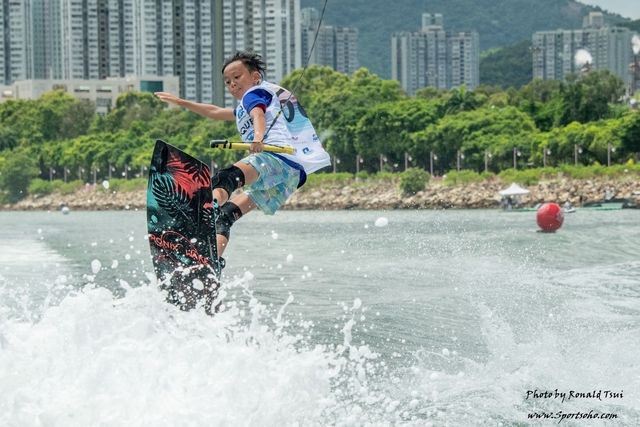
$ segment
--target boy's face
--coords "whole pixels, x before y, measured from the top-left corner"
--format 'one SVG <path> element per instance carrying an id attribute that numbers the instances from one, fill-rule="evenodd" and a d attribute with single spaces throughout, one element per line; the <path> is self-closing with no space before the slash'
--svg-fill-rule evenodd
<path id="1" fill-rule="evenodd" d="M 260 80 L 260 73 L 257 71 L 251 73 L 241 61 L 235 61 L 226 66 L 223 74 L 226 86 L 228 90 L 234 98 L 240 100 L 247 91 L 252 87 L 258 84 Z"/>

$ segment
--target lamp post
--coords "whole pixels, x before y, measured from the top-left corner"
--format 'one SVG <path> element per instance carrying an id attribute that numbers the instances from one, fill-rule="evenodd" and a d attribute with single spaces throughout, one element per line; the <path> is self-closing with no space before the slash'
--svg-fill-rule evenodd
<path id="1" fill-rule="evenodd" d="M 412 158 L 406 151 L 405 153 L 405 170 L 409 169 L 408 168 L 408 162 L 412 160 Z"/>
<path id="2" fill-rule="evenodd" d="M 380 154 L 380 172 L 384 171 L 383 170 L 383 163 L 387 161 L 387 158 L 382 154 Z"/>
<path id="3" fill-rule="evenodd" d="M 578 164 L 578 153 L 582 153 L 582 148 L 580 147 L 576 144 L 574 144 L 574 152 L 575 166 L 579 165 Z"/>
<path id="4" fill-rule="evenodd" d="M 490 150 L 485 149 L 484 161 L 485 163 L 485 172 L 488 172 L 488 158 L 491 158 L 492 156 L 492 154 L 488 151 Z"/>
<path id="5" fill-rule="evenodd" d="M 460 152 L 462 151 L 460 150 L 458 150 L 457 153 L 457 171 L 459 172 L 461 168 L 461 159 L 464 159 L 464 154 Z"/>
<path id="6" fill-rule="evenodd" d="M 335 156 L 334 155 L 333 162 L 333 173 L 336 173 L 337 171 L 337 164 L 341 163 L 340 162 L 340 159 Z"/>
<path id="7" fill-rule="evenodd" d="M 437 157 L 431 150 L 430 155 L 430 170 L 431 176 L 434 176 L 433 165 L 434 160 L 437 160 Z"/>
<path id="8" fill-rule="evenodd" d="M 517 170 L 517 156 L 520 156 L 521 154 L 521 152 L 516 148 L 518 147 L 514 147 L 513 154 L 513 158 L 514 170 Z"/>
<path id="9" fill-rule="evenodd" d="M 609 142 L 608 144 L 607 161 L 607 166 L 610 167 L 611 161 L 611 152 L 615 152 L 615 147 L 613 147 Z"/>
<path id="10" fill-rule="evenodd" d="M 363 163 L 363 159 L 358 155 L 356 155 L 356 173 L 359 173 L 360 169 L 360 164 Z"/>
<path id="11" fill-rule="evenodd" d="M 545 146 L 543 149 L 543 167 L 546 168 L 546 156 L 551 154 L 551 151 Z"/>
<path id="12" fill-rule="evenodd" d="M 100 170 L 99 168 L 95 167 L 93 169 L 93 184 L 96 185 L 97 183 L 97 172 L 101 171 Z"/>

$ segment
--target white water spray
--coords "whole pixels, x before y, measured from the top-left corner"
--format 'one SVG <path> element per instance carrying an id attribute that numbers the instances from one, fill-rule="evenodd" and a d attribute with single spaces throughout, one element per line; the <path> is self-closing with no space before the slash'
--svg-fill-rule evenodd
<path id="1" fill-rule="evenodd" d="M 587 63 L 591 64 L 593 60 L 592 56 L 587 50 L 583 49 L 579 49 L 576 53 L 574 57 L 575 65 L 578 67 L 582 67 Z"/>
<path id="2" fill-rule="evenodd" d="M 638 35 L 634 35 L 632 38 L 632 48 L 635 55 L 638 55 L 640 52 L 640 38 Z"/>

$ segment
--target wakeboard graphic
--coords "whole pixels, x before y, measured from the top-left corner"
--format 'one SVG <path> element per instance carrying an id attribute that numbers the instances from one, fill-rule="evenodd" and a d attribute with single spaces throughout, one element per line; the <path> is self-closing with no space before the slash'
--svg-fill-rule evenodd
<path id="1" fill-rule="evenodd" d="M 164 141 L 157 140 L 153 154 L 149 173 L 147 193 L 147 217 L 149 241 L 154 268 L 160 287 L 168 291 L 167 301 L 176 305 L 183 310 L 191 310 L 201 302 L 209 315 L 216 311 L 212 304 L 218 292 L 221 267 L 217 252 L 214 203 L 210 186 L 210 170 L 207 165 Z"/>

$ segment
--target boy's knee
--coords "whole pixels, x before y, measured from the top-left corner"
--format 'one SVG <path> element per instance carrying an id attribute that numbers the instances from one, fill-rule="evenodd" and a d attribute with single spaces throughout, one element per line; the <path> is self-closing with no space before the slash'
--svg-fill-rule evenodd
<path id="1" fill-rule="evenodd" d="M 228 198 L 237 189 L 242 188 L 245 184 L 245 175 L 243 171 L 235 165 L 228 166 L 230 167 L 222 169 L 211 178 L 211 189 L 220 188 L 228 192 Z"/>

